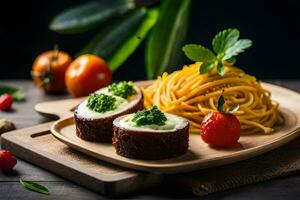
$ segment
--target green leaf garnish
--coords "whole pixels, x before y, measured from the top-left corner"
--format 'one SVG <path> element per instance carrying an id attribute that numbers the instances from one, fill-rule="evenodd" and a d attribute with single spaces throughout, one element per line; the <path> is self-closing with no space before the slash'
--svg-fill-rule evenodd
<path id="1" fill-rule="evenodd" d="M 223 106 L 225 102 L 225 100 L 223 96 L 224 95 L 221 95 L 218 100 L 217 107 L 217 109 L 219 112 L 223 112 Z"/>
<path id="2" fill-rule="evenodd" d="M 24 91 L 18 88 L 8 86 L 0 85 L 0 95 L 5 94 L 5 93 L 9 94 L 13 97 L 14 101 L 18 102 L 26 100 L 25 99 L 25 95 Z"/>
<path id="3" fill-rule="evenodd" d="M 215 61 L 216 59 L 216 57 L 213 52 L 208 49 L 207 48 L 200 45 L 192 44 L 187 44 L 189 45 L 185 45 L 182 49 L 188 58 L 193 61 L 205 60 L 207 63 L 211 63 Z"/>
<path id="4" fill-rule="evenodd" d="M 87 107 L 96 112 L 98 112 L 102 113 L 107 111 L 114 110 L 116 106 L 115 107 L 116 99 L 116 98 L 112 96 L 104 94 L 98 94 L 94 93 L 90 95 L 88 99 Z"/>
<path id="5" fill-rule="evenodd" d="M 225 53 L 226 49 L 227 49 L 232 46 L 237 42 L 239 36 L 239 32 L 237 29 L 233 29 L 229 28 L 229 29 L 224 30 L 218 33 L 214 38 L 212 42 L 213 49 L 217 54 L 221 54 Z"/>
<path id="6" fill-rule="evenodd" d="M 23 186 L 25 188 L 32 191 L 43 194 L 48 195 L 50 194 L 48 189 L 45 187 L 37 183 L 29 181 L 26 181 L 21 179 L 19 180 L 20 182 Z"/>
<path id="7" fill-rule="evenodd" d="M 224 67 L 222 63 L 220 62 L 218 62 L 217 67 L 217 71 L 219 75 L 223 76 L 225 73 Z"/>
<path id="8" fill-rule="evenodd" d="M 215 64 L 216 63 L 203 63 L 200 68 L 199 71 L 200 69 L 200 74 L 202 74 L 206 73 L 210 71 L 214 68 Z"/>
<path id="9" fill-rule="evenodd" d="M 137 126 L 146 125 L 153 125 L 151 124 L 160 125 L 164 125 L 167 120 L 165 114 L 158 109 L 157 106 L 153 106 L 151 109 L 139 111 L 133 115 L 132 121 L 136 123 Z"/>
<path id="10" fill-rule="evenodd" d="M 217 66 L 217 71 L 219 75 L 224 76 L 225 72 L 223 64 L 225 62 L 232 65 L 236 62 L 235 56 L 243 52 L 252 45 L 252 41 L 247 39 L 242 39 L 238 40 L 240 34 L 238 30 L 230 28 L 222 31 L 217 34 L 214 38 L 212 42 L 214 53 L 208 49 L 200 45 L 191 44 L 183 46 L 183 50 L 186 56 L 193 61 L 198 62 L 202 62 L 200 69 L 200 74 L 209 72 Z"/>
<path id="11" fill-rule="evenodd" d="M 247 39 L 243 39 L 239 40 L 232 46 L 227 49 L 226 48 L 225 55 L 222 59 L 225 60 L 232 58 L 233 56 L 237 56 L 239 54 L 243 52 L 248 48 L 252 46 L 252 41 Z"/>
<path id="12" fill-rule="evenodd" d="M 108 91 L 113 94 L 113 95 L 122 97 L 122 98 L 126 99 L 130 96 L 134 94 L 136 94 L 136 90 L 133 87 L 133 82 L 129 81 L 130 82 L 124 81 L 123 81 L 119 83 L 118 84 L 114 83 L 109 86 L 108 87 Z"/>

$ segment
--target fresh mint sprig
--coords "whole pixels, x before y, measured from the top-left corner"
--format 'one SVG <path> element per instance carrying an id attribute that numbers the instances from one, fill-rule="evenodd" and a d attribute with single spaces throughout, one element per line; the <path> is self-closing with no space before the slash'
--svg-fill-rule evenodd
<path id="1" fill-rule="evenodd" d="M 219 75 L 224 76 L 225 72 L 223 64 L 225 61 L 232 65 L 236 62 L 236 56 L 243 52 L 248 48 L 252 46 L 252 41 L 248 39 L 239 39 L 240 34 L 239 30 L 233 28 L 229 28 L 218 33 L 213 39 L 212 43 L 213 51 L 212 51 L 205 47 L 201 45 L 193 44 L 189 44 L 185 45 L 182 49 L 187 57 L 191 60 L 197 62 L 202 62 L 200 69 L 200 74 L 206 73 L 212 70 L 217 66 L 217 71 Z"/>

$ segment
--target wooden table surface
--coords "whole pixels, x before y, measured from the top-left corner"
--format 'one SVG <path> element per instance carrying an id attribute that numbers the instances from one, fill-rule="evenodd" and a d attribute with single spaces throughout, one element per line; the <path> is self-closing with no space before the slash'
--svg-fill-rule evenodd
<path id="1" fill-rule="evenodd" d="M 71 199 L 106 199 L 107 197 L 88 190 L 69 181 L 55 175 L 50 172 L 22 160 L 18 159 L 18 163 L 15 168 L 15 173 L 8 176 L 0 173 L 0 200 L 13 199 L 62 199 L 66 200 Z M 200 199 L 289 199 L 300 199 L 300 175 L 298 174 L 293 176 L 275 179 L 261 183 L 238 188 L 206 196 Z M 0 112 L 0 118 L 7 118 L 14 122 L 18 129 L 31 126 L 46 122 L 51 120 L 43 117 L 36 113 L 33 108 L 35 104 L 44 101 L 62 99 L 69 97 L 67 94 L 63 95 L 55 96 L 46 95 L 42 92 L 34 88 L 31 81 L 17 81 L 0 81 L 0 84 L 4 84 L 21 87 L 26 91 L 27 101 L 23 103 L 15 103 L 11 112 Z M 150 188 L 147 190 L 121 197 L 128 199 L 168 199 L 170 198 L 199 199 L 190 193 L 179 188 L 175 188 L 169 183 L 165 183 L 155 188 Z M 20 176 L 24 179 L 39 182 L 48 188 L 51 194 L 48 196 L 39 194 L 25 190 L 19 183 Z M 300 92 L 300 80 L 298 81 L 271 81 L 274 83 Z"/>

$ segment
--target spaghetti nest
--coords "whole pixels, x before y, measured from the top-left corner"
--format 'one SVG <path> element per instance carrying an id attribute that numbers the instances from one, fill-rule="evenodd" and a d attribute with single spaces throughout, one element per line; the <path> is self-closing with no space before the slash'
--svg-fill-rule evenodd
<path id="1" fill-rule="evenodd" d="M 145 100 L 144 103 L 146 108 L 157 105 L 162 111 L 179 115 L 188 119 L 190 123 L 190 133 L 199 133 L 200 125 L 205 115 L 209 113 L 217 110 L 217 101 L 221 94 L 224 96 L 225 100 L 224 108 L 230 108 L 239 104 L 240 108 L 235 114 L 241 123 L 242 133 L 248 134 L 257 132 L 272 133 L 274 125 L 282 120 L 278 111 L 279 104 L 271 101 L 271 93 L 262 87 L 255 77 L 246 74 L 241 69 L 230 66 L 225 66 L 225 76 L 220 76 L 215 69 L 211 73 L 199 74 L 200 61 L 188 66 L 184 66 L 182 70 L 176 71 L 170 74 L 165 73 L 160 77 L 151 85 L 145 88 L 142 88 Z"/>

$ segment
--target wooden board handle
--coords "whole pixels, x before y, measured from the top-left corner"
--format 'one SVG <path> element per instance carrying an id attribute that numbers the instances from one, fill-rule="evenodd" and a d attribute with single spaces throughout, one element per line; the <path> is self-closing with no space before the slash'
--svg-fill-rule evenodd
<path id="1" fill-rule="evenodd" d="M 87 97 L 82 97 L 80 98 L 76 98 L 63 100 L 51 101 L 44 102 L 40 103 L 35 106 L 35 110 L 39 113 L 47 117 L 51 117 L 52 118 L 54 117 L 63 118 L 71 116 L 75 107 Z"/>

